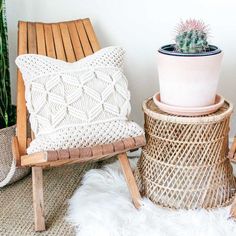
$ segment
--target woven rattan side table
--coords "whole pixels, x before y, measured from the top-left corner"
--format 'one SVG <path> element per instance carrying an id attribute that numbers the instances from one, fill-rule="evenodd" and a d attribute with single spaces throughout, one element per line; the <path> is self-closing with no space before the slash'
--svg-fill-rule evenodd
<path id="1" fill-rule="evenodd" d="M 152 99 L 149 99 L 144 102 L 143 107 L 145 118 L 145 132 L 147 141 L 147 145 L 143 148 L 142 154 L 135 171 L 135 177 L 141 192 L 155 203 L 162 206 L 177 209 L 181 209 L 212 208 L 229 205 L 232 201 L 236 192 L 236 183 L 230 162 L 227 157 L 228 149 L 228 142 L 229 122 L 232 111 L 232 104 L 225 102 L 223 106 L 216 112 L 209 115 L 198 117 L 183 117 L 170 115 L 161 111 L 154 103 Z"/>

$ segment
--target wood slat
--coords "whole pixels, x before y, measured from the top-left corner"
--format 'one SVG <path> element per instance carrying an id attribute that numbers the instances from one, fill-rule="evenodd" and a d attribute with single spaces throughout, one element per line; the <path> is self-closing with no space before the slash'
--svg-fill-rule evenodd
<path id="1" fill-rule="evenodd" d="M 27 127 L 27 113 L 25 97 L 25 89 L 23 79 L 22 80 L 22 75 L 18 68 L 17 73 L 18 78 L 17 83 L 17 128 L 16 132 L 18 140 L 19 147 L 19 151 L 20 155 L 24 155 L 26 153 Z M 25 22 L 19 22 L 18 27 L 18 55 L 25 54 L 27 53 L 27 23 Z"/>
<path id="2" fill-rule="evenodd" d="M 76 60 L 78 60 L 84 57 L 85 57 L 81 44 L 78 33 L 76 27 L 75 22 L 71 21 L 73 22 L 68 22 L 67 24 L 70 35 L 71 40 L 73 47 L 76 58 Z"/>
<path id="3" fill-rule="evenodd" d="M 70 37 L 69 31 L 66 23 L 62 23 L 58 24 L 60 25 L 61 32 L 63 43 L 65 49 L 66 57 L 68 62 L 72 62 L 76 61 L 75 55 L 73 49 Z"/>
<path id="4" fill-rule="evenodd" d="M 138 136 L 134 138 L 135 142 L 135 146 L 142 146 L 146 145 L 146 140 L 144 135 L 140 135 L 142 136 Z"/>
<path id="5" fill-rule="evenodd" d="M 38 54 L 42 54 L 43 53 L 39 53 L 38 46 L 41 51 L 43 50 L 42 47 L 42 40 L 44 40 L 44 35 L 41 28 L 38 29 L 38 27 L 36 23 L 28 22 L 28 53 Z M 31 131 L 31 135 L 32 141 L 35 137 L 35 136 L 32 130 Z M 43 55 L 46 55 L 46 53 L 45 51 Z M 29 145 L 29 143 L 27 143 L 27 148 Z M 44 43 L 44 48 L 45 46 L 45 41 Z M 43 38 L 42 36 L 43 33 Z"/>
<path id="6" fill-rule="evenodd" d="M 44 24 L 45 39 L 46 47 L 47 56 L 54 58 L 56 58 L 56 54 L 55 50 L 53 37 L 52 28 L 51 24 Z"/>
<path id="7" fill-rule="evenodd" d="M 93 51 L 94 52 L 98 51 L 100 48 L 100 46 L 95 33 L 92 25 L 90 20 L 88 19 L 90 18 L 87 18 L 82 20 L 83 22 L 84 27 L 87 34 L 87 36 L 88 38 Z"/>
<path id="8" fill-rule="evenodd" d="M 46 163 L 48 160 L 47 156 L 48 156 L 47 152 L 36 152 L 38 153 L 34 153 L 29 155 L 25 155 L 21 156 L 21 165 L 24 166 L 30 166 L 39 164 L 44 163 Z"/>
<path id="9" fill-rule="evenodd" d="M 81 157 L 80 156 L 80 149 L 72 148 L 74 149 L 69 149 L 70 157 L 72 159 Z"/>
<path id="10" fill-rule="evenodd" d="M 37 44 L 37 48 L 38 54 L 42 55 L 46 55 L 46 46 L 45 39 L 44 28 L 42 23 L 36 23 L 36 30 Z"/>
<path id="11" fill-rule="evenodd" d="M 118 158 L 121 165 L 124 176 L 125 176 L 126 182 L 128 186 L 132 199 L 133 202 L 136 208 L 140 208 L 141 206 L 140 202 L 141 200 L 141 196 L 139 192 L 139 190 L 136 183 L 132 170 L 128 159 L 126 153 L 122 153 L 118 155 Z"/>
<path id="12" fill-rule="evenodd" d="M 57 24 L 52 24 L 52 28 L 54 40 L 55 47 L 56 51 L 56 55 L 57 59 L 63 60 L 66 61 L 66 57 L 64 48 L 63 43 L 62 37 L 59 25 Z"/>
<path id="13" fill-rule="evenodd" d="M 83 158 L 92 157 L 92 151 L 90 147 L 86 147 L 88 148 L 80 148 L 80 158 Z"/>
<path id="14" fill-rule="evenodd" d="M 124 142 L 120 140 L 121 141 L 117 141 L 113 143 L 112 143 L 114 147 L 114 151 L 116 152 L 120 152 L 125 150 Z"/>
<path id="15" fill-rule="evenodd" d="M 45 226 L 45 217 L 43 195 L 43 171 L 41 167 L 33 167 L 32 170 L 32 180 L 33 198 L 34 215 L 35 223 L 35 231 L 43 231 L 46 229 Z"/>
<path id="16" fill-rule="evenodd" d="M 82 157 L 83 153 L 80 157 L 75 157 L 67 159 L 61 160 L 58 159 L 58 155 L 56 154 L 57 159 L 55 160 L 51 160 L 47 159 L 48 154 L 45 153 L 45 152 L 41 152 L 39 153 L 35 153 L 21 156 L 21 166 L 33 166 L 50 167 L 54 167 L 68 164 L 81 163 L 87 162 L 90 161 L 94 161 L 107 158 L 111 156 L 114 154 L 110 155 L 98 156 L 94 157 L 91 153 L 89 156 L 85 155 Z M 118 153 L 114 153 L 115 156 Z"/>
<path id="17" fill-rule="evenodd" d="M 135 142 L 134 138 L 128 138 L 123 141 L 125 148 L 126 149 L 131 149 L 135 147 Z"/>
<path id="18" fill-rule="evenodd" d="M 92 147 L 92 155 L 95 156 L 102 156 L 103 154 L 103 150 L 102 145 L 99 145 Z"/>
<path id="19" fill-rule="evenodd" d="M 28 34 L 28 53 L 33 54 L 37 54 L 37 45 L 36 32 L 36 28 L 35 23 L 28 22 L 27 27 L 28 25 L 28 31 L 26 32 L 28 32 L 27 36 Z"/>
<path id="20" fill-rule="evenodd" d="M 79 35 L 80 40 L 85 56 L 91 55 L 93 52 L 90 44 L 84 27 L 83 22 L 82 20 L 78 20 L 74 23 L 76 24 L 77 31 Z"/>
<path id="21" fill-rule="evenodd" d="M 58 159 L 58 155 L 57 151 L 47 151 L 47 161 L 57 161 Z"/>
<path id="22" fill-rule="evenodd" d="M 114 148 L 113 144 L 104 144 L 103 146 L 102 144 L 103 153 L 104 155 L 109 154 L 115 153 L 114 152 Z"/>
<path id="23" fill-rule="evenodd" d="M 128 138 L 109 144 L 100 145 L 92 147 L 81 148 L 75 149 L 76 148 L 70 149 L 66 149 L 55 151 L 40 152 L 22 156 L 21 159 L 21 166 L 57 166 L 67 164 L 85 162 L 91 160 L 97 160 L 106 158 L 112 156 L 114 156 L 120 153 L 124 153 L 133 149 L 139 148 L 145 145 L 145 137 L 143 135 L 133 138 Z M 130 143 L 130 139 L 136 140 L 136 138 L 140 140 L 133 148 L 127 146 L 133 146 L 133 141 L 131 145 L 127 145 L 125 148 L 125 143 Z"/>
<path id="24" fill-rule="evenodd" d="M 62 150 L 64 149 L 56 151 L 58 152 L 58 156 L 59 160 L 62 160 L 69 159 L 70 156 L 69 153 L 68 149 Z"/>
<path id="25" fill-rule="evenodd" d="M 27 44 L 27 22 L 22 22 L 21 20 L 18 25 L 18 55 L 24 54 L 28 53 Z"/>
<path id="26" fill-rule="evenodd" d="M 15 136 L 13 136 L 12 139 L 12 151 L 13 157 L 16 161 L 16 166 L 20 166 L 20 156 L 19 147 L 18 138 Z"/>

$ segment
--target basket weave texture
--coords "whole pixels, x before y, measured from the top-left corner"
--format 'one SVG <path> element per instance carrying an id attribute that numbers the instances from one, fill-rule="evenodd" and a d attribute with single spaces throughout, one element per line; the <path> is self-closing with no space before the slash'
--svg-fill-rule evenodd
<path id="1" fill-rule="evenodd" d="M 16 125 L 2 129 L 0 129 L 0 188 L 19 180 L 25 176 L 30 173 L 30 168 L 21 168 L 17 169 L 15 161 L 13 157 L 12 152 L 11 142 L 12 138 L 15 134 Z"/>
<path id="2" fill-rule="evenodd" d="M 232 105 L 227 102 L 216 112 L 207 116 L 195 117 L 185 117 L 170 115 L 159 110 L 151 99 L 144 101 L 143 108 L 145 115 L 145 132 L 147 141 L 147 145 L 143 148 L 142 154 L 135 171 L 135 177 L 141 192 L 147 197 L 155 203 L 164 207 L 179 209 L 214 208 L 229 205 L 233 199 L 236 191 L 236 183 L 230 162 L 227 157 L 228 149 L 228 142 L 229 122 L 232 111 Z"/>

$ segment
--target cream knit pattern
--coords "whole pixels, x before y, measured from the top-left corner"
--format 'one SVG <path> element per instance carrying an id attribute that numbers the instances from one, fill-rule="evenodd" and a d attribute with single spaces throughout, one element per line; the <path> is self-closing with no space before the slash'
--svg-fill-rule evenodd
<path id="1" fill-rule="evenodd" d="M 25 84 L 25 93 L 28 110 L 30 114 L 30 119 L 31 127 L 36 137 L 28 149 L 28 153 L 32 153 L 45 150 L 54 150 L 64 148 L 75 148 L 107 143 L 113 142 L 122 138 L 133 137 L 144 133 L 138 125 L 127 120 L 130 112 L 130 95 L 127 80 L 123 73 L 124 50 L 119 47 L 108 47 L 101 50 L 92 55 L 73 63 L 69 63 L 44 56 L 32 54 L 21 55 L 17 57 L 16 63 L 22 73 Z"/>

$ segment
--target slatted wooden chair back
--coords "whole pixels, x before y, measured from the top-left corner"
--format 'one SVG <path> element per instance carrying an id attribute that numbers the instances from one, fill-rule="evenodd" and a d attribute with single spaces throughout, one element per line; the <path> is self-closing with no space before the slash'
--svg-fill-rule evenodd
<path id="1" fill-rule="evenodd" d="M 100 47 L 91 23 L 88 18 L 79 20 L 49 24 L 45 23 L 23 22 L 19 22 L 18 29 L 18 55 L 30 53 L 33 54 L 40 54 L 66 61 L 73 62 L 91 54 L 100 49 Z M 25 100 L 25 94 L 24 83 L 20 72 L 18 69 L 18 80 L 17 109 L 17 134 L 19 150 L 19 156 L 26 154 L 27 142 L 27 112 Z M 18 159 L 17 164 L 19 165 L 20 161 Z"/>

